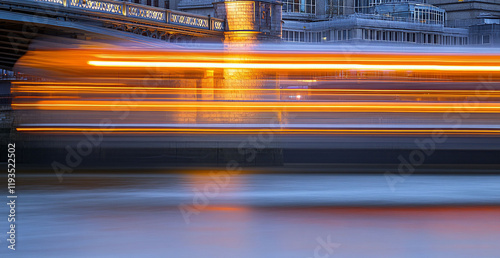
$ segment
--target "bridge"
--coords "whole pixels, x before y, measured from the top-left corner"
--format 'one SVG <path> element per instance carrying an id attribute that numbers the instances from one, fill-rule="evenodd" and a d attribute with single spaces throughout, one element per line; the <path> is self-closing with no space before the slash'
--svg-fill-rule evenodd
<path id="1" fill-rule="evenodd" d="M 208 16 L 203 16 L 126 2 L 109 0 L 0 0 L 0 68 L 10 70 L 19 58 L 25 54 L 33 40 L 41 36 L 50 37 L 62 37 L 86 40 L 91 39 L 124 39 L 134 41 L 148 41 L 155 40 L 174 43 L 193 42 L 200 39 L 221 41 L 224 37 L 225 23 L 223 19 L 219 19 Z"/>

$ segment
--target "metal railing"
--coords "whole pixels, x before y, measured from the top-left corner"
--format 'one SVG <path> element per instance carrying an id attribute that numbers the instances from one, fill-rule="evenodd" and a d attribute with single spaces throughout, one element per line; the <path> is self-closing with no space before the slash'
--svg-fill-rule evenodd
<path id="1" fill-rule="evenodd" d="M 356 13 L 354 14 L 330 18 L 330 20 L 343 20 L 355 18 L 365 19 L 376 20 L 393 21 L 404 22 L 420 24 L 434 25 L 438 25 L 442 26 L 445 24 L 438 22 L 433 22 L 435 21 L 416 19 L 412 18 L 398 17 L 381 15 L 373 14 L 364 14 Z"/>
<path id="2" fill-rule="evenodd" d="M 61 5 L 66 8 L 72 9 L 73 8 L 115 15 L 123 16 L 160 22 L 168 24 L 185 26 L 194 28 L 218 31 L 224 31 L 225 28 L 223 19 L 214 18 L 176 11 L 155 7 L 148 6 L 121 1 L 107 0 L 30 0 L 34 2 Z"/>

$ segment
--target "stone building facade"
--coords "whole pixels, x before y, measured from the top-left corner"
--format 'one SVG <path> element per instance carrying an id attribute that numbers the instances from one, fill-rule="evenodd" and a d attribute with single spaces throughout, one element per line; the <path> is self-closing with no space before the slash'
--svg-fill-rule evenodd
<path id="1" fill-rule="evenodd" d="M 427 0 L 427 3 L 431 4 L 443 9 L 447 12 L 447 26 L 452 27 L 468 28 L 469 26 L 483 24 L 484 20 L 483 16 L 487 16 L 500 17 L 500 1 L 496 0 Z"/>
<path id="2" fill-rule="evenodd" d="M 469 42 L 471 45 L 492 46 L 500 47 L 500 1 L 496 0 L 464 0 L 460 1 L 452 0 L 428 0 L 426 1 L 447 11 L 447 26 L 461 28 L 469 29 Z"/>
<path id="3" fill-rule="evenodd" d="M 297 8 L 289 8 L 288 3 L 296 0 L 284 0 L 283 17 L 284 21 L 282 34 L 284 41 L 295 42 L 329 43 L 338 42 L 352 42 L 404 44 L 464 45 L 468 43 L 468 29 L 445 27 L 446 15 L 445 10 L 428 4 L 421 0 L 311 0 L 314 8 L 308 8 L 303 0 L 304 6 Z"/>
<path id="4" fill-rule="evenodd" d="M 339 42 L 355 42 L 439 45 L 479 45 L 494 46 L 500 43 L 500 1 L 496 0 L 313 0 L 249 1 L 179 0 L 124 0 L 126 1 L 222 18 L 230 18 L 226 24 L 227 36 L 235 39 L 248 37 L 263 40 L 275 40 L 281 36 L 283 41 L 288 42 L 332 43 Z M 241 24 L 242 19 L 249 21 L 243 16 L 253 16 L 252 24 Z M 233 11 L 227 12 L 231 7 Z"/>
<path id="5" fill-rule="evenodd" d="M 282 18 L 281 13 L 281 4 L 275 1 L 261 0 L 257 1 L 251 0 L 239 0 L 237 1 L 231 0 L 213 2 L 215 13 L 215 17 L 225 19 L 226 21 L 226 25 L 225 40 L 233 42 L 249 41 L 253 42 L 257 40 L 260 41 L 279 41 L 281 37 L 282 26 L 281 22 Z"/>
<path id="6" fill-rule="evenodd" d="M 359 14 L 351 15 L 323 21 L 306 23 L 298 21 L 285 21 L 282 34 L 284 41 L 295 42 L 330 43 L 339 42 L 364 43 L 386 43 L 409 44 L 426 44 L 449 45 L 463 45 L 468 44 L 468 33 L 467 29 L 453 28 L 444 27 L 443 25 L 431 25 L 407 22 L 405 21 L 383 20 L 369 15 Z"/>

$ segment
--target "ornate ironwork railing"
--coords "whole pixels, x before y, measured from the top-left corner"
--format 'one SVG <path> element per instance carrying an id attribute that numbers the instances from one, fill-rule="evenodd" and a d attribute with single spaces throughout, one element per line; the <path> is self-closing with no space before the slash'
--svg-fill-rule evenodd
<path id="1" fill-rule="evenodd" d="M 70 0 L 70 7 L 74 7 L 84 9 L 102 12 L 116 14 L 122 14 L 123 12 L 123 4 L 118 2 L 119 3 L 107 2 L 109 1 L 89 0 Z"/>
<path id="2" fill-rule="evenodd" d="M 155 9 L 137 5 L 126 4 L 126 16 L 140 18 L 153 20 L 165 22 L 166 20 L 166 14 L 165 10 L 161 9 Z"/>
<path id="3" fill-rule="evenodd" d="M 207 30 L 220 31 L 224 31 L 224 20 L 210 17 L 169 10 L 161 8 L 147 6 L 120 1 L 108 0 L 35 0 L 33 1 L 61 5 L 68 8 L 74 8 L 86 10 L 141 19 L 151 20 L 168 24 L 184 26 Z"/>
<path id="4" fill-rule="evenodd" d="M 40 2 L 46 2 L 59 4 L 63 5 L 65 1 L 63 0 L 37 0 Z"/>

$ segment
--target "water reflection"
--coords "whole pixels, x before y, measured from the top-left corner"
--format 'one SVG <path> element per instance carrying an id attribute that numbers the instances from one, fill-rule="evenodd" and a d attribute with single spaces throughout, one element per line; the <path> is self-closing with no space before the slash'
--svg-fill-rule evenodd
<path id="1" fill-rule="evenodd" d="M 118 257 L 312 257 L 321 239 L 340 244 L 332 253 L 320 252 L 335 257 L 421 257 L 430 254 L 440 257 L 494 257 L 500 251 L 497 241 L 500 237 L 500 189 L 497 183 L 500 176 L 424 176 L 414 175 L 392 192 L 382 175 L 267 175 L 245 174 L 231 175 L 219 192 L 206 197 L 208 202 L 186 223 L 179 209 L 179 204 L 192 205 L 197 192 L 203 193 L 206 186 L 215 183 L 210 173 L 166 174 L 90 175 L 76 173 L 66 175 L 61 184 L 54 175 L 23 176 L 19 185 L 19 248 L 15 253 L 21 257 Z"/>

